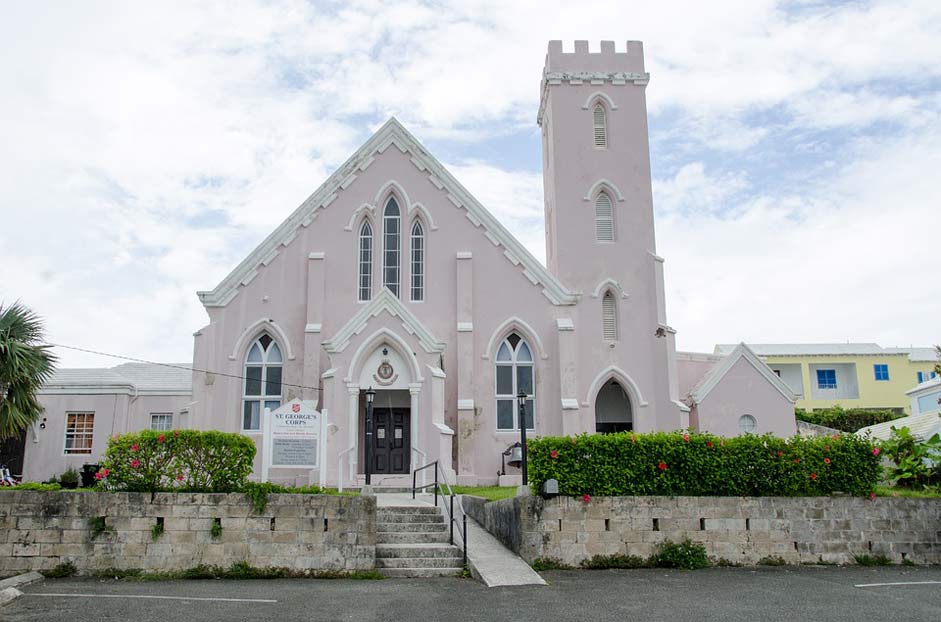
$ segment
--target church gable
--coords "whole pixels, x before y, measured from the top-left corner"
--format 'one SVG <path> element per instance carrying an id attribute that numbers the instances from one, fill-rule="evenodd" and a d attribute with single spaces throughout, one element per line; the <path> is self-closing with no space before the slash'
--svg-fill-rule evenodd
<path id="1" fill-rule="evenodd" d="M 385 153 L 391 149 L 405 155 L 413 167 L 425 175 L 428 182 L 440 191 L 449 204 L 463 212 L 469 222 L 485 236 L 494 247 L 501 248 L 503 256 L 533 285 L 539 287 L 550 302 L 559 305 L 576 304 L 578 296 L 566 288 L 517 240 L 432 156 L 395 119 L 391 119 L 333 174 L 213 290 L 198 292 L 204 307 L 223 307 L 305 229 L 346 191 Z M 437 229 L 434 209 L 419 202 L 412 202 L 407 195 L 408 189 L 389 179 L 378 191 L 375 199 L 351 207 L 343 229 L 353 232 L 367 213 L 374 224 L 381 216 L 382 203 L 391 193 L 404 199 L 406 211 L 420 214 L 427 228 L 432 231 Z"/>

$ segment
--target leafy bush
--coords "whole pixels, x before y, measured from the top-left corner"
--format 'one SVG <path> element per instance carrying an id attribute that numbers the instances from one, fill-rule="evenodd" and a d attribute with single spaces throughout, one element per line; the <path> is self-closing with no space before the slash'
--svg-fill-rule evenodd
<path id="1" fill-rule="evenodd" d="M 674 568 L 691 570 L 709 567 L 710 563 L 703 545 L 687 539 L 678 544 L 668 540 L 661 543 L 656 553 L 652 555 L 649 561 L 651 565 L 660 568 Z"/>
<path id="2" fill-rule="evenodd" d="M 873 555 L 864 554 L 862 555 L 854 555 L 854 558 L 857 564 L 863 566 L 885 566 L 892 565 L 892 561 L 888 557 L 883 554 L 873 556 Z"/>
<path id="3" fill-rule="evenodd" d="M 252 470 L 256 448 L 254 442 L 245 435 L 212 431 L 178 430 L 171 432 L 146 431 L 111 437 L 102 464 L 102 486 L 107 489 L 146 492 L 177 490 L 191 492 L 233 492 L 243 489 Z"/>
<path id="4" fill-rule="evenodd" d="M 630 555 L 613 554 L 611 555 L 596 555 L 589 559 L 583 560 L 580 565 L 583 569 L 633 569 L 649 567 L 650 565 L 648 561 L 638 556 Z"/>
<path id="5" fill-rule="evenodd" d="M 725 439 L 708 434 L 660 433 L 642 434 L 623 432 L 618 434 L 539 438 L 529 442 L 529 478 L 535 490 L 548 479 L 558 479 L 560 494 L 569 496 L 654 495 L 727 496 L 811 496 L 839 492 L 866 496 L 875 489 L 881 474 L 880 460 L 870 441 L 850 435 L 829 437 L 780 439 L 770 435 L 758 436 L 748 435 Z"/>
<path id="6" fill-rule="evenodd" d="M 79 477 L 78 471 L 74 467 L 70 467 L 59 476 L 59 484 L 63 487 L 75 487 L 78 485 Z"/>
<path id="7" fill-rule="evenodd" d="M 906 416 L 904 412 L 892 410 L 875 410 L 856 408 L 847 409 L 838 406 L 830 408 L 807 411 L 800 409 L 795 409 L 796 419 L 803 421 L 847 432 L 855 432 L 864 427 L 897 419 Z"/>
<path id="8" fill-rule="evenodd" d="M 551 557 L 535 558 L 531 565 L 535 571 L 558 570 L 572 570 L 573 567 L 556 558 Z"/>
<path id="9" fill-rule="evenodd" d="M 881 444 L 882 450 L 893 465 L 887 469 L 887 478 L 898 487 L 920 490 L 941 485 L 941 436 L 937 433 L 927 440 L 919 442 L 911 433 L 908 428 L 897 429 L 892 427 L 892 436 Z"/>
<path id="10" fill-rule="evenodd" d="M 51 569 L 41 571 L 42 575 L 47 578 L 65 578 L 70 577 L 76 574 L 77 570 L 74 564 L 70 560 L 57 565 Z"/>

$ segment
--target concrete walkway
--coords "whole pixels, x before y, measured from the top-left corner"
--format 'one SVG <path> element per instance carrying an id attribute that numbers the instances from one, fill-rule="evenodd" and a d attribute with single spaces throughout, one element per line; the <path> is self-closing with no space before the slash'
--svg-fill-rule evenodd
<path id="1" fill-rule="evenodd" d="M 473 575 L 489 587 L 531 585 L 546 585 L 542 577 L 517 555 L 511 551 L 472 518 L 468 517 L 467 523 L 468 539 L 468 564 Z M 420 494 L 413 500 L 410 493 L 387 493 L 377 492 L 377 507 L 387 507 L 434 506 L 434 494 Z M 455 526 L 455 544 L 463 547 L 460 530 Z M 446 498 L 439 496 L 438 506 L 447 518 L 443 505 L 447 502 Z"/>

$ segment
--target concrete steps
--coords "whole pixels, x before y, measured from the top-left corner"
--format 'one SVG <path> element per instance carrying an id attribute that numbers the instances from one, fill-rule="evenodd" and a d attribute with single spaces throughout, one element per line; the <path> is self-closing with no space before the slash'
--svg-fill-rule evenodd
<path id="1" fill-rule="evenodd" d="M 430 506 L 403 506 L 399 507 L 381 507 L 378 511 L 376 561 L 379 572 L 388 577 L 420 577 L 453 576 L 463 571 L 462 551 L 457 547 L 449 544 L 449 533 L 441 509 Z"/>

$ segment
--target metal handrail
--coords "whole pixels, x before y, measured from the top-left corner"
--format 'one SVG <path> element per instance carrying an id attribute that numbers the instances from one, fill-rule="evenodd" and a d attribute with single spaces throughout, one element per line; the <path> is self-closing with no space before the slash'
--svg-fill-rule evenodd
<path id="1" fill-rule="evenodd" d="M 449 518 L 449 532 L 450 544 L 454 546 L 454 527 L 456 520 L 454 509 L 454 501 L 456 497 L 443 469 L 439 469 L 439 461 L 435 460 L 416 469 L 412 473 L 413 477 L 412 498 L 415 499 L 417 490 L 423 490 L 430 486 L 434 486 L 435 502 L 435 507 L 438 507 L 438 495 L 439 487 L 441 483 L 442 496 L 445 496 L 444 491 L 446 486 L 449 505 L 444 505 Z M 462 518 L 461 529 L 462 529 L 463 563 L 467 565 L 467 514 L 459 497 L 457 501 Z M 434 467 L 434 483 L 417 485 L 417 476 L 418 472 Z M 441 480 L 439 483 L 439 471 Z"/>

